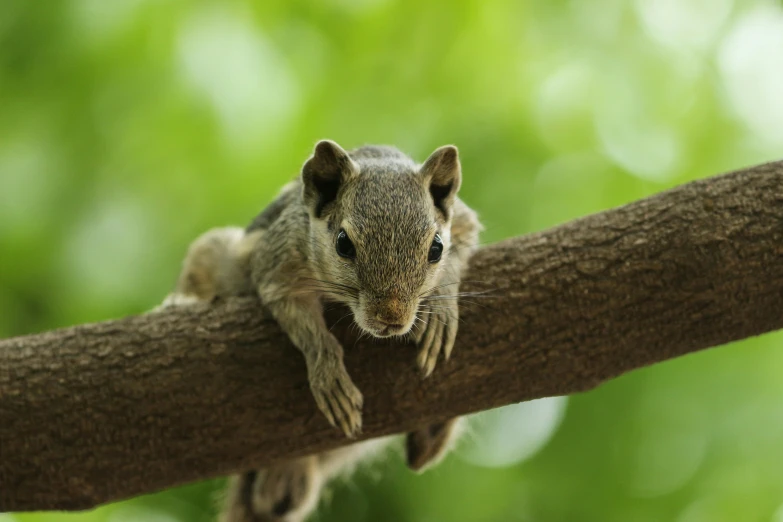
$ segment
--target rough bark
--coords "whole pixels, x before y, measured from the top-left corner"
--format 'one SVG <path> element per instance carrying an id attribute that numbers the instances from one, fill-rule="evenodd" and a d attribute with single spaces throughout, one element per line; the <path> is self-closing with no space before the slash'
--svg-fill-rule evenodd
<path id="1" fill-rule="evenodd" d="M 466 291 L 489 290 L 492 298 L 463 302 L 461 329 L 452 360 L 437 367 L 434 376 L 423 382 L 414 369 L 415 347 L 365 339 L 356 343 L 347 328 L 338 335 L 345 340 L 348 369 L 365 396 L 364 439 L 404 431 L 430 421 L 540 397 L 576 393 L 630 370 L 697 350 L 783 328 L 783 161 L 693 183 L 623 207 L 593 215 L 544 232 L 513 239 L 482 249 L 473 260 Z M 133 317 L 0 341 L 0 511 L 84 508 L 346 444 L 341 432 L 329 427 L 310 396 L 302 358 L 254 299 L 221 302 L 214 306 Z"/>

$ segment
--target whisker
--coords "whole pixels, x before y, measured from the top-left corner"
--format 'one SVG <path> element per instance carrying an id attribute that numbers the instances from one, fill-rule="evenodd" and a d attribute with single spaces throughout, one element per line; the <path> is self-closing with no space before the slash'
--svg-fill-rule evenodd
<path id="1" fill-rule="evenodd" d="M 443 321 L 436 316 L 430 318 L 430 321 L 435 320 L 435 321 L 443 326 L 447 326 L 446 322 Z"/>
<path id="2" fill-rule="evenodd" d="M 335 322 L 329 330 L 330 332 L 344 319 L 352 315 L 352 312 L 348 312 Z"/>
<path id="3" fill-rule="evenodd" d="M 495 310 L 495 308 L 485 305 L 471 301 L 470 301 L 462 300 L 464 301 L 460 301 L 461 306 L 475 306 L 488 310 Z"/>
<path id="4" fill-rule="evenodd" d="M 331 281 L 317 278 L 304 277 L 300 279 L 307 281 L 310 281 L 318 285 L 322 285 L 330 287 L 338 288 L 358 293 L 359 289 L 352 286 L 335 281 Z"/>
<path id="5" fill-rule="evenodd" d="M 419 313 L 426 314 L 433 314 L 437 312 L 443 311 L 444 312 L 449 312 L 453 309 L 443 306 L 439 306 L 441 307 L 433 307 L 428 310 L 419 310 Z"/>
<path id="6" fill-rule="evenodd" d="M 460 292 L 452 294 L 440 294 L 429 296 L 423 297 L 421 301 L 433 300 L 456 299 L 462 297 L 489 298 L 497 298 L 501 296 L 497 295 L 492 295 L 487 292 Z"/>
<path id="7" fill-rule="evenodd" d="M 454 282 L 451 282 L 438 285 L 430 288 L 424 291 L 417 296 L 419 298 L 423 297 L 439 289 L 449 286 L 455 285 L 459 285 L 461 283 L 458 281 Z"/>
<path id="8" fill-rule="evenodd" d="M 472 301 L 464 300 L 464 299 L 459 301 L 460 306 L 465 308 L 475 306 L 485 309 L 490 310 L 494 310 L 494 308 L 478 303 Z M 424 303 L 422 305 L 427 307 L 427 309 L 431 310 L 452 311 L 453 309 L 452 307 L 432 305 L 428 303 Z"/>
<path id="9" fill-rule="evenodd" d="M 451 286 L 459 285 L 464 283 L 477 284 L 484 284 L 484 281 L 476 280 L 459 280 L 457 281 L 452 281 L 440 284 L 436 286 L 428 288 L 420 293 L 417 297 L 421 298 L 433 293 L 438 290 Z M 479 291 L 482 293 L 487 293 L 493 291 L 493 289 L 489 289 L 491 290 Z"/>

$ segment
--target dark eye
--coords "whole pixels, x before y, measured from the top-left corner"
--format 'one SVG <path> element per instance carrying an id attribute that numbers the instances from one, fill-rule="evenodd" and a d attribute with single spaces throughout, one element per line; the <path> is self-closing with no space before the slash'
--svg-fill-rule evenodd
<path id="1" fill-rule="evenodd" d="M 341 229 L 337 235 L 336 248 L 337 253 L 342 257 L 350 259 L 354 259 L 356 256 L 356 252 L 355 247 L 350 239 L 344 229 Z"/>
<path id="2" fill-rule="evenodd" d="M 436 234 L 430 247 L 428 261 L 431 263 L 436 263 L 441 259 L 443 250 L 443 245 L 440 235 Z"/>

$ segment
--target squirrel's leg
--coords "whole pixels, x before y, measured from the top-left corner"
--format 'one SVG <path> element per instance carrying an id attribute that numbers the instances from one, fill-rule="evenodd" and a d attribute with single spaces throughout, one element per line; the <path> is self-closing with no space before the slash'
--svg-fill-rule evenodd
<path id="1" fill-rule="evenodd" d="M 174 292 L 169 294 L 158 309 L 170 306 L 183 305 L 210 301 L 219 295 L 241 294 L 243 288 L 250 289 L 246 267 L 247 254 L 243 245 L 251 239 L 242 228 L 236 227 L 211 228 L 192 242 L 188 249 Z"/>
<path id="2" fill-rule="evenodd" d="M 410 469 L 418 472 L 422 472 L 431 467 L 438 464 L 448 453 L 456 443 L 463 431 L 464 418 L 458 417 L 442 422 L 432 424 L 426 427 L 407 434 L 405 447 L 407 464 Z"/>
<path id="3" fill-rule="evenodd" d="M 227 487 L 223 510 L 219 518 L 220 522 L 304 522 L 317 507 L 321 491 L 330 479 L 350 471 L 361 462 L 366 462 L 386 446 L 390 438 L 366 441 L 319 454 L 273 465 L 257 472 L 251 472 L 231 478 Z"/>
<path id="4" fill-rule="evenodd" d="M 422 299 L 417 323 L 412 333 L 420 348 L 417 363 L 424 377 L 431 375 L 440 356 L 445 360 L 449 360 L 456 338 L 459 319 L 458 297 L 462 273 L 468 265 L 470 257 L 477 247 L 478 235 L 481 229 L 476 214 L 459 202 L 456 209 L 452 229 L 452 244 L 449 250 L 449 258 L 443 266 L 443 270 L 432 292 Z"/>
<path id="5" fill-rule="evenodd" d="M 423 298 L 421 302 L 417 321 L 411 333 L 419 346 L 417 363 L 424 377 L 431 375 L 440 357 L 448 361 L 455 342 L 459 320 L 458 295 L 460 280 L 459 268 L 453 264 L 445 266 L 443 274 L 433 292 Z"/>
<path id="6" fill-rule="evenodd" d="M 458 328 L 459 312 L 457 300 L 460 280 L 461 264 L 456 259 L 446 266 L 435 291 L 422 300 L 416 329 L 412 333 L 419 346 L 417 364 L 425 377 L 431 375 L 440 357 L 447 361 L 453 349 Z M 441 461 L 453 446 L 461 433 L 461 425 L 460 418 L 454 418 L 443 422 L 433 424 L 407 434 L 406 441 L 406 458 L 408 466 L 415 471 L 423 471 Z"/>
<path id="7" fill-rule="evenodd" d="M 279 291 L 279 285 L 259 285 L 259 295 L 280 326 L 288 335 L 293 344 L 303 353 L 307 367 L 309 384 L 318 407 L 332 425 L 341 428 L 349 438 L 361 430 L 361 409 L 363 402 L 363 397 L 359 389 L 355 386 L 344 365 L 342 346 L 330 332 L 324 321 L 322 307 L 319 301 L 312 297 L 281 298 L 274 294 Z"/>
<path id="8" fill-rule="evenodd" d="M 229 479 L 223 511 L 218 519 L 222 522 L 302 522 L 313 511 L 317 504 L 323 479 L 318 467 L 317 457 L 310 456 L 270 466 L 262 470 L 245 473 Z"/>

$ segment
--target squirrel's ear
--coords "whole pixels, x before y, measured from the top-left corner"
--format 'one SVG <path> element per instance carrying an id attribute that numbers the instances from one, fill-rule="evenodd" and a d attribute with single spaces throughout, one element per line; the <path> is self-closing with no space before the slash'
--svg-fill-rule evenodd
<path id="1" fill-rule="evenodd" d="M 425 162 L 422 166 L 420 171 L 429 185 L 429 191 L 437 208 L 447 215 L 461 185 L 461 168 L 457 148 L 451 144 L 436 149 Z"/>
<path id="2" fill-rule="evenodd" d="M 335 200 L 341 184 L 357 174 L 358 167 L 344 150 L 336 143 L 330 140 L 322 140 L 317 143 L 313 154 L 303 166 L 302 173 L 305 201 L 312 210 L 316 217 L 321 217 L 324 207 Z"/>

